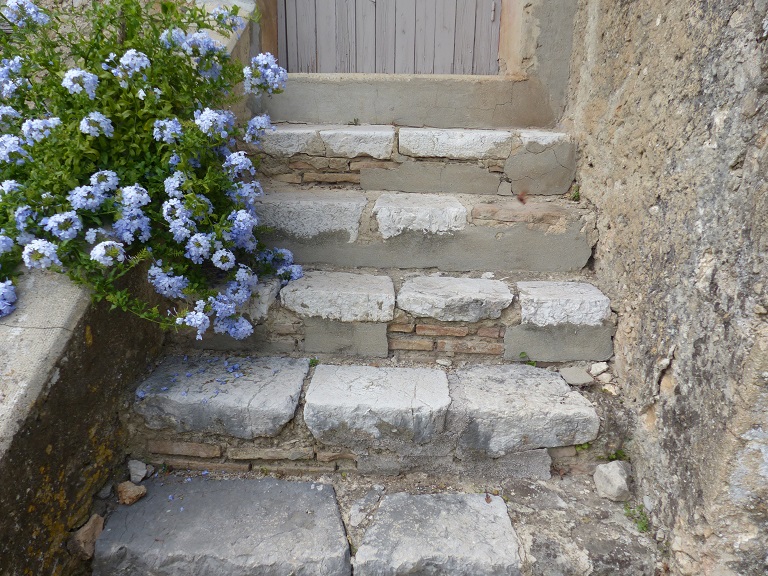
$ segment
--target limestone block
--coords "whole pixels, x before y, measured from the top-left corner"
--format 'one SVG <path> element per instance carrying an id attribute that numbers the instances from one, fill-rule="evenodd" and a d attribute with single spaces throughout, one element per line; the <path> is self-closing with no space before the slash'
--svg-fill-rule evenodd
<path id="1" fill-rule="evenodd" d="M 513 190 L 518 193 L 524 191 L 530 194 L 555 195 L 564 194 L 569 189 L 575 175 L 576 155 L 576 147 L 566 134 L 533 130 L 523 130 L 520 134 L 523 145 L 512 153 L 505 163 L 504 172 L 511 182 Z"/>
<path id="2" fill-rule="evenodd" d="M 517 282 L 523 323 L 542 327 L 566 324 L 592 326 L 599 326 L 609 319 L 611 312 L 609 299 L 595 287 L 587 283 L 535 281 L 537 282 Z"/>
<path id="3" fill-rule="evenodd" d="M 494 366 L 476 366 L 458 371 L 452 381 L 452 394 L 454 401 L 450 411 L 465 423 L 460 438 L 460 446 L 467 451 L 484 453 L 496 458 L 509 453 L 541 448 L 576 445 L 590 441 L 597 437 L 600 421 L 592 404 L 577 392 L 571 390 L 564 380 L 556 373 L 522 364 Z"/>
<path id="4" fill-rule="evenodd" d="M 351 355 L 371 357 L 388 357 L 387 327 L 386 323 L 360 322 L 343 322 L 318 318 L 305 318 L 304 323 L 304 352 L 310 354 L 321 353 Z"/>
<path id="5" fill-rule="evenodd" d="M 392 155 L 394 149 L 395 135 L 395 130 L 393 126 L 348 126 L 348 127 L 320 130 L 319 134 L 326 148 L 326 155 L 335 157 L 354 158 L 360 156 L 370 156 L 377 159 L 389 159 Z"/>
<path id="6" fill-rule="evenodd" d="M 148 427 L 154 429 L 171 428 L 179 432 L 190 431 L 223 434 L 248 440 L 260 436 L 275 436 L 295 413 L 304 378 L 308 371 L 308 359 L 274 358 L 250 358 L 220 359 L 210 362 L 207 356 L 185 359 L 178 357 L 167 358 L 160 366 L 137 390 L 138 401 L 135 405 L 135 411 L 143 416 Z"/>
<path id="7" fill-rule="evenodd" d="M 256 201 L 261 224 L 272 227 L 291 236 L 304 239 L 316 237 L 321 234 L 340 232 L 346 232 L 350 243 L 354 242 L 358 236 L 361 215 L 368 201 L 363 194 L 353 192 L 321 190 L 269 193 Z"/>
<path id="8" fill-rule="evenodd" d="M 313 271 L 306 273 L 304 277 L 288 284 L 281 292 L 281 300 L 285 307 L 303 316 L 316 317 L 347 322 L 387 322 L 393 319 L 395 299 L 394 287 L 389 277 L 350 273 Z"/>
<path id="9" fill-rule="evenodd" d="M 297 154 L 320 155 L 325 155 L 325 147 L 316 126 L 282 124 L 277 126 L 275 131 L 267 130 L 260 140 L 262 150 L 268 155 L 282 157 L 289 157 Z"/>
<path id="10" fill-rule="evenodd" d="M 90 560 L 94 554 L 96 541 L 103 530 L 104 522 L 104 518 L 97 514 L 93 514 L 85 525 L 78 529 L 70 538 L 67 543 L 68 550 L 82 560 Z"/>
<path id="11" fill-rule="evenodd" d="M 602 497 L 618 502 L 627 501 L 631 497 L 629 482 L 630 465 L 626 462 L 618 461 L 597 465 L 593 476 L 597 493 Z"/>
<path id="12" fill-rule="evenodd" d="M 488 318 L 499 318 L 502 311 L 512 303 L 513 296 L 504 282 L 497 280 L 423 276 L 406 281 L 400 290 L 398 296 L 398 307 L 418 317 L 430 317 L 445 321 L 460 321 L 475 322 Z"/>
<path id="13" fill-rule="evenodd" d="M 504 339 L 506 359 L 518 361 L 522 359 L 547 362 L 590 361 L 609 359 L 613 354 L 613 326 L 606 324 L 599 326 L 578 326 L 569 324 L 541 327 L 529 324 L 507 327 Z"/>
<path id="14" fill-rule="evenodd" d="M 382 195 L 376 202 L 373 209 L 373 214 L 376 218 L 380 234 L 385 238 L 390 238 L 398 235 L 407 230 L 420 231 L 426 234 L 442 234 L 464 229 L 467 221 L 467 210 L 459 201 L 452 197 L 433 194 L 419 194 L 391 193 Z"/>
<path id="15" fill-rule="evenodd" d="M 379 439 L 386 438 L 408 443 L 423 444 L 442 432 L 448 407 L 451 402 L 445 372 L 424 368 L 393 368 L 389 367 L 320 365 L 316 369 L 306 394 L 304 420 L 315 438 L 325 442 L 355 449 L 368 445 L 376 445 Z"/>
<path id="16" fill-rule="evenodd" d="M 411 495 L 404 492 L 383 497 L 372 524 L 367 530 L 355 558 L 355 575 L 360 576 L 390 576 L 412 574 L 450 574 L 456 576 L 515 576 L 521 574 L 518 538 L 511 524 L 505 503 L 500 497 L 480 494 L 445 494 Z"/>
<path id="17" fill-rule="evenodd" d="M 246 306 L 245 311 L 250 317 L 252 321 L 256 322 L 265 319 L 267 316 L 271 305 L 275 302 L 280 289 L 280 281 L 273 278 L 264 282 L 260 282 L 256 287 L 250 300 Z"/>
<path id="18" fill-rule="evenodd" d="M 421 161 L 407 161 L 391 169 L 379 168 L 361 168 L 361 187 L 366 190 L 383 190 L 407 192 L 480 194 L 496 195 L 502 177 L 497 173 L 493 173 L 473 163 L 452 163 Z"/>
<path id="19" fill-rule="evenodd" d="M 516 139 L 514 133 L 504 130 L 441 129 L 433 128 L 401 128 L 399 132 L 399 150 L 401 154 L 416 157 L 440 157 L 463 160 L 478 159 L 506 159 L 511 153 L 513 143 Z"/>
<path id="20" fill-rule="evenodd" d="M 120 507 L 113 512 L 97 543 L 93 566 L 93 576 L 112 576 L 120 574 L 151 574 L 162 576 L 181 574 L 204 574 L 208 576 L 230 576 L 234 574 L 279 574 L 349 576 L 351 572 L 349 548 L 332 486 L 318 483 L 284 481 L 268 478 L 257 480 L 207 480 L 194 478 L 189 482 L 151 482 L 148 497 L 130 507 Z"/>

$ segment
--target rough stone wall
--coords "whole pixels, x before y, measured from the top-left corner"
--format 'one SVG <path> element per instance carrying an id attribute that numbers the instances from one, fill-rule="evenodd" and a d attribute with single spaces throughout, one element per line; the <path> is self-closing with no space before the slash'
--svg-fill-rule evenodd
<path id="1" fill-rule="evenodd" d="M 768 286 L 766 262 L 768 234 L 768 0 L 578 0 L 569 105 L 564 122 L 579 140 L 581 197 L 595 206 L 600 237 L 594 256 L 595 269 L 620 314 L 615 342 L 617 371 L 623 383 L 623 392 L 636 417 L 631 454 L 638 482 L 638 492 L 669 551 L 669 574 L 765 575 L 768 571 Z"/>

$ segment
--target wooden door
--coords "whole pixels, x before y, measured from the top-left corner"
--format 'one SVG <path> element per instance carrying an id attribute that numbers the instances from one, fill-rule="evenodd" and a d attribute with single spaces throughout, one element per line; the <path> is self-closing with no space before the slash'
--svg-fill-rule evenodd
<path id="1" fill-rule="evenodd" d="M 499 72 L 499 40 L 501 0 L 277 0 L 277 32 L 279 61 L 291 72 L 351 73 L 458 74 L 491 75 Z"/>

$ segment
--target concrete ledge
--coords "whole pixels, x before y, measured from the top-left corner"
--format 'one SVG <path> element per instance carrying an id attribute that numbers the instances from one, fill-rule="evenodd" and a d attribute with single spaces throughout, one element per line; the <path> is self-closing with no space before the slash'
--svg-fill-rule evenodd
<path id="1" fill-rule="evenodd" d="M 586 361 L 607 361 L 613 354 L 613 344 L 612 339 L 614 327 L 607 323 L 600 326 L 589 326 L 566 324 L 543 327 L 527 324 L 507 327 L 504 340 L 505 350 L 504 359 L 517 361 L 528 360 L 547 362 Z"/>
<path id="2" fill-rule="evenodd" d="M 388 353 L 387 327 L 386 323 L 363 322 L 344 322 L 314 318 L 304 318 L 304 352 L 308 354 L 339 354 L 372 357 L 387 357 Z"/>
<path id="3" fill-rule="evenodd" d="M 494 195 L 498 193 L 501 177 L 500 173 L 492 173 L 477 164 L 467 163 L 452 164 L 440 161 L 429 162 L 425 161 L 406 161 L 393 168 L 361 168 L 361 187 L 365 190 L 382 190 L 408 192 L 446 193 Z"/>
<path id="4" fill-rule="evenodd" d="M 254 113 L 268 112 L 275 122 L 298 122 L 316 124 L 351 124 L 357 122 L 364 124 L 389 124 L 407 126 L 428 126 L 440 128 L 470 128 L 551 127 L 556 120 L 546 87 L 536 78 L 524 79 L 501 76 L 352 74 L 293 74 L 289 77 L 286 91 L 282 94 L 251 100 L 250 105 Z"/>

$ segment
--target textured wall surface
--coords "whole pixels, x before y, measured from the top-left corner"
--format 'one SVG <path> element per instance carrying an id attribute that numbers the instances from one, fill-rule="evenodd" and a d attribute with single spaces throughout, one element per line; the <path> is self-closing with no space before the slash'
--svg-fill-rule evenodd
<path id="1" fill-rule="evenodd" d="M 625 398 L 637 417 L 631 452 L 638 479 L 638 491 L 669 550 L 670 574 L 765 575 L 768 571 L 768 348 L 766 251 L 768 238 L 768 0 L 579 0 L 568 111 L 564 122 L 579 139 L 581 196 L 596 207 L 600 238 L 594 257 L 595 267 L 620 316 L 616 342 L 616 360 Z"/>

